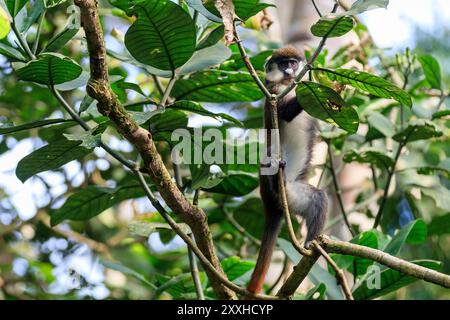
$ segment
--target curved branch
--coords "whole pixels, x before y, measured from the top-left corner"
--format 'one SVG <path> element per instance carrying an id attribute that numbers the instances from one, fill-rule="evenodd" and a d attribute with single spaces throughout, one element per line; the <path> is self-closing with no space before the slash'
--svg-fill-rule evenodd
<path id="1" fill-rule="evenodd" d="M 176 214 L 186 223 L 190 226 L 197 242 L 198 248 L 212 265 L 215 271 L 223 277 L 225 276 L 215 251 L 205 213 L 199 208 L 191 204 L 181 192 L 172 179 L 159 154 L 149 131 L 139 126 L 127 112 L 110 86 L 108 78 L 108 71 L 103 33 L 100 23 L 96 0 L 75 0 L 75 4 L 80 8 L 81 21 L 85 32 L 89 53 L 91 77 L 87 89 L 88 94 L 98 101 L 97 107 L 100 113 L 108 117 L 113 122 L 117 129 L 139 152 L 144 162 L 146 170 L 157 187 L 159 192 L 166 203 L 171 209 Z M 222 299 L 235 299 L 235 293 L 218 280 L 210 269 L 204 268 L 218 297 Z"/>
<path id="2" fill-rule="evenodd" d="M 450 276 L 415 264 L 393 256 L 380 250 L 375 249 L 347 242 L 331 239 L 325 236 L 321 236 L 319 240 L 322 247 L 329 253 L 337 253 L 346 255 L 350 255 L 372 260 L 384 265 L 390 268 L 410 276 L 448 288 L 450 288 Z"/>

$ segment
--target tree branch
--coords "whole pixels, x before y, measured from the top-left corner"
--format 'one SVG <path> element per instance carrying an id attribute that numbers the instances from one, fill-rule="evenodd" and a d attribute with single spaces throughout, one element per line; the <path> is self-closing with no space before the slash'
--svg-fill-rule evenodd
<path id="1" fill-rule="evenodd" d="M 336 277 L 343 290 L 345 296 L 347 300 L 354 300 L 349 286 L 346 280 L 344 272 L 339 268 L 335 262 L 321 246 L 316 242 L 318 241 L 313 241 L 313 244 L 315 247 L 331 266 L 334 270 L 336 275 Z"/>
<path id="2" fill-rule="evenodd" d="M 412 263 L 401 259 L 379 250 L 347 242 L 331 239 L 322 235 L 319 240 L 320 245 L 329 253 L 336 253 L 355 256 L 362 258 L 373 260 L 390 268 L 410 276 L 430 282 L 439 285 L 443 287 L 450 288 L 450 276 Z"/>
<path id="3" fill-rule="evenodd" d="M 218 297 L 222 299 L 235 299 L 235 294 L 216 277 L 216 273 L 225 278 L 224 274 L 214 248 L 210 231 L 205 213 L 199 208 L 191 204 L 181 192 L 173 181 L 159 154 L 149 131 L 141 127 L 132 119 L 111 89 L 108 78 L 108 69 L 106 61 L 106 52 L 103 34 L 99 18 L 96 0 L 75 0 L 75 4 L 80 8 L 81 21 L 85 31 L 90 60 L 91 77 L 86 90 L 90 96 L 98 101 L 97 107 L 100 113 L 110 118 L 118 130 L 139 152 L 143 160 L 146 169 L 162 197 L 171 210 L 189 225 L 195 237 L 199 250 L 207 259 L 201 263 L 205 266 L 206 261 L 212 264 L 213 268 L 204 268 Z M 192 240 L 187 236 L 186 242 L 192 244 Z"/>

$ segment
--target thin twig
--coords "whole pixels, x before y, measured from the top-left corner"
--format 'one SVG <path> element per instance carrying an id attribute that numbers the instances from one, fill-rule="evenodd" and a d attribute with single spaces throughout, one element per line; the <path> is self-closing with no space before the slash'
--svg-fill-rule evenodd
<path id="1" fill-rule="evenodd" d="M 346 280 L 344 272 L 339 268 L 335 262 L 321 246 L 314 239 L 313 244 L 315 247 L 331 266 L 334 270 L 338 281 L 343 290 L 345 296 L 347 300 L 354 300 L 350 289 Z"/>
<path id="2" fill-rule="evenodd" d="M 224 285 L 235 292 L 245 296 L 251 296 L 258 299 L 268 299 L 270 300 L 277 299 L 277 297 L 262 295 L 254 294 L 228 280 L 224 275 L 218 272 L 207 258 L 203 254 L 197 246 L 189 236 L 185 233 L 183 231 L 162 206 L 153 194 L 146 182 L 141 172 L 137 169 L 134 173 L 135 173 L 139 180 L 140 184 L 149 200 L 178 236 L 180 236 L 184 241 L 192 250 L 194 253 L 208 270 Z"/>
<path id="3" fill-rule="evenodd" d="M 374 229 L 379 225 L 384 207 L 387 201 L 389 191 L 392 179 L 395 172 L 395 169 L 398 161 L 400 157 L 402 151 L 408 140 L 409 136 L 404 139 L 406 140 L 400 142 L 395 156 L 393 165 L 392 166 L 388 172 L 388 176 L 381 202 L 375 219 L 373 227 Z"/>
<path id="4" fill-rule="evenodd" d="M 241 57 L 247 68 L 250 74 L 253 78 L 255 82 L 266 97 L 269 101 L 272 97 L 272 95 L 267 88 L 263 83 L 259 77 L 247 54 L 245 49 L 235 27 L 234 32 L 235 41 L 239 49 Z"/>
<path id="5" fill-rule="evenodd" d="M 355 233 L 350 223 L 349 223 L 343 200 L 342 195 L 342 193 L 337 176 L 335 170 L 332 151 L 331 150 L 331 145 L 332 144 L 328 143 L 328 158 L 330 165 L 329 167 L 333 182 L 336 196 L 344 221 L 348 229 L 353 237 L 355 236 Z"/>
<path id="6" fill-rule="evenodd" d="M 251 242 L 257 246 L 261 246 L 261 241 L 252 236 L 250 233 L 245 230 L 245 228 L 240 225 L 234 218 L 232 214 L 226 211 L 226 209 L 223 210 L 227 219 L 233 227 L 245 237 L 249 239 Z"/>
<path id="7" fill-rule="evenodd" d="M 320 18 L 321 16 L 322 18 L 322 13 L 321 13 L 319 8 L 318 7 L 315 1 L 316 0 L 311 0 L 314 7 Z"/>
<path id="8" fill-rule="evenodd" d="M 205 300 L 201 280 L 199 275 L 199 271 L 197 263 L 196 257 L 191 248 L 188 245 L 188 254 L 190 266 L 191 275 L 194 283 L 198 300 Z M 193 235 L 192 232 L 189 236 L 191 237 L 193 243 L 195 240 Z"/>
<path id="9" fill-rule="evenodd" d="M 164 94 L 159 104 L 157 105 L 158 109 L 164 109 L 165 106 L 169 99 L 171 91 L 177 79 L 176 75 L 174 74 L 169 81 L 169 82 L 166 88 L 165 89 Z"/>

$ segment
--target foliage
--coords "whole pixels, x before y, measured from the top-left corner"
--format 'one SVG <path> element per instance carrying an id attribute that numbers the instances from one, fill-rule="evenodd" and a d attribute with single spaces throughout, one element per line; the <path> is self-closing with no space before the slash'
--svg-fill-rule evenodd
<path id="1" fill-rule="evenodd" d="M 0 52 L 2 65 L 0 83 L 0 154 L 5 156 L 26 145 L 32 146 L 14 167 L 17 178 L 28 186 L 44 190 L 37 204 L 39 212 L 28 221 L 19 217 L 14 197 L 3 184 L 0 190 L 0 235 L 6 240 L 0 242 L 2 280 L 11 283 L 17 279 L 7 262 L 19 257 L 27 262 L 27 294 L 0 288 L 0 298 L 51 298 L 59 295 L 49 290 L 56 281 L 51 270 L 56 270 L 55 253 L 41 249 L 56 239 L 68 238 L 67 246 L 54 252 L 74 253 L 81 243 L 102 255 L 102 264 L 96 267 L 115 271 L 127 277 L 125 285 L 106 281 L 112 298 L 159 298 L 190 299 L 196 297 L 185 246 L 181 245 L 170 228 L 144 197 L 145 193 L 121 162 L 101 150 L 105 144 L 126 159 L 135 159 L 139 156 L 96 108 L 96 102 L 86 94 L 87 66 L 85 50 L 79 46 L 78 30 L 65 15 L 68 4 L 64 1 L 0 1 Z M 344 49 L 332 55 L 325 50 L 314 64 L 308 81 L 301 81 L 296 88 L 296 95 L 305 112 L 319 120 L 323 139 L 331 146 L 333 155 L 342 158 L 345 164 L 357 163 L 372 170 L 372 177 L 356 190 L 356 209 L 350 219 L 358 233 L 351 242 L 403 257 L 432 269 L 448 268 L 446 249 L 450 227 L 449 135 L 448 86 L 438 60 L 431 55 L 418 55 L 409 51 L 394 58 L 385 58 L 371 41 L 363 41 L 357 53 Z M 206 164 L 173 166 L 171 134 L 177 129 L 195 130 L 195 121 L 205 129 L 216 127 L 221 133 L 262 127 L 263 94 L 242 61 L 236 44 L 227 47 L 222 43 L 224 31 L 220 16 L 211 1 L 186 1 L 186 6 L 167 0 L 110 1 L 111 10 L 104 15 L 106 21 L 114 15 L 127 25 L 125 35 L 110 33 L 120 44 L 120 53 L 108 47 L 110 78 L 113 90 L 138 124 L 150 130 L 161 156 L 169 168 L 179 171 L 182 191 L 191 201 L 198 196 L 199 206 L 205 210 L 222 266 L 229 280 L 244 286 L 254 265 L 263 224 L 262 209 L 257 190 L 257 163 Z M 333 258 L 339 267 L 353 275 L 356 283 L 353 292 L 356 299 L 389 298 L 397 290 L 418 280 L 388 268 L 381 269 L 381 288 L 373 289 L 366 284 L 374 261 L 361 258 L 334 254 Z M 369 36 L 363 26 L 356 23 L 355 15 L 375 7 L 385 7 L 388 1 L 358 0 L 345 14 L 322 16 L 310 29 L 316 37 L 338 37 L 351 32 L 361 40 Z M 315 265 L 309 277 L 316 287 L 301 295 L 301 299 L 343 298 L 332 271 Z M 255 50 L 250 50 L 250 59 L 261 79 L 265 61 L 274 45 L 258 38 Z M 269 5 L 257 0 L 234 0 L 239 19 L 247 20 Z M 278 245 L 288 259 L 298 263 L 299 257 L 283 229 Z M 328 162 L 317 168 L 324 171 L 321 187 L 333 192 Z M 206 275 L 202 270 L 199 275 L 202 288 L 208 298 L 216 298 Z M 73 115 L 90 124 L 93 129 L 85 131 L 65 112 L 74 105 Z M 384 200 L 380 228 L 368 229 Z M 62 294 L 67 298 L 80 297 L 80 291 L 70 288 Z M 250 148 L 251 142 L 232 148 L 234 154 Z M 194 141 L 193 148 L 209 151 L 207 143 Z M 361 64 L 361 69 L 348 69 L 349 61 Z M 22 239 L 27 239 L 26 249 L 16 249 Z M 174 217 L 185 232 L 190 233 L 189 227 Z M 55 24 L 56 16 L 67 20 L 60 26 Z M 380 200 L 366 201 L 387 190 Z M 85 287 L 101 284 L 90 284 L 87 275 Z M 11 232 L 17 228 L 21 238 Z M 252 36 L 258 31 L 245 30 Z M 381 62 L 374 65 L 374 56 Z M 396 186 L 388 193 L 390 184 Z"/>

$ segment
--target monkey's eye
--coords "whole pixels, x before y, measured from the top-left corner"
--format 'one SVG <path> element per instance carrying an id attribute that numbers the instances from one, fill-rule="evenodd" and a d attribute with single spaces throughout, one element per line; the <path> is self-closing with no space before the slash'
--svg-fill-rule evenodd
<path id="1" fill-rule="evenodd" d="M 295 70 L 298 68 L 298 62 L 294 60 L 290 60 L 292 61 L 289 61 L 289 67 Z"/>

